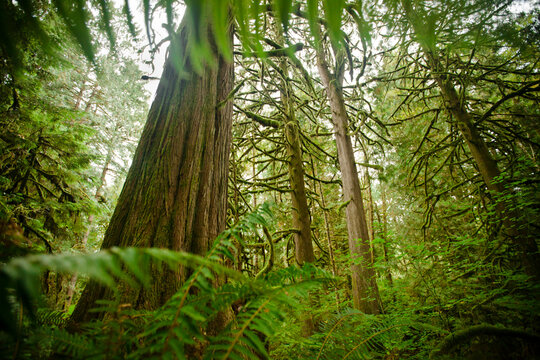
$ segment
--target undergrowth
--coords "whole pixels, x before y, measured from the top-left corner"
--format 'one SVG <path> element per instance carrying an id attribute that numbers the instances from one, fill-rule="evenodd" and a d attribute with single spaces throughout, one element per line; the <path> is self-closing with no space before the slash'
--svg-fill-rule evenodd
<path id="1" fill-rule="evenodd" d="M 158 248 L 114 248 L 94 254 L 35 255 L 13 259 L 0 269 L 0 304 L 5 311 L 0 314 L 2 343 L 0 350 L 2 357 L 34 359 L 56 357 L 99 359 L 105 358 L 150 359 L 187 359 L 189 354 L 200 354 L 207 359 L 268 358 L 268 339 L 285 318 L 295 315 L 303 298 L 323 283 L 332 280 L 327 273 L 311 265 L 281 269 L 264 278 L 257 279 L 251 278 L 224 265 L 226 261 L 234 262 L 235 241 L 242 241 L 242 235 L 267 224 L 271 212 L 266 204 L 247 216 L 235 226 L 221 234 L 205 257 Z M 151 262 L 158 262 L 174 267 L 180 264 L 193 268 L 193 274 L 168 302 L 154 311 L 137 310 L 118 301 L 102 301 L 96 311 L 106 311 L 108 315 L 102 320 L 85 324 L 75 333 L 68 332 L 65 327 L 68 317 L 65 313 L 40 308 L 39 282 L 44 271 L 83 274 L 119 292 L 121 282 L 134 286 L 147 286 L 151 280 L 147 274 Z M 206 331 L 217 317 L 227 314 L 232 318 L 233 308 L 237 313 L 226 327 L 214 334 Z M 229 279 L 222 286 L 216 286 L 217 278 Z"/>
<path id="2" fill-rule="evenodd" d="M 338 284 L 338 279 L 310 264 L 300 267 L 277 268 L 262 276 L 251 277 L 226 265 L 234 262 L 237 242 L 242 243 L 244 235 L 261 231 L 261 227 L 268 226 L 272 216 L 268 205 L 264 205 L 219 236 L 205 257 L 158 248 L 115 248 L 92 254 L 33 255 L 12 260 L 0 268 L 0 305 L 3 310 L 0 314 L 0 357 L 15 359 L 41 359 L 62 358 L 85 359 L 315 359 L 401 359 L 458 358 L 467 352 L 454 351 L 459 345 L 479 336 L 491 336 L 522 339 L 524 345 L 511 350 L 518 355 L 535 348 L 528 345 L 540 339 L 537 335 L 526 331 L 490 325 L 478 325 L 467 328 L 467 323 L 440 321 L 442 307 L 428 305 L 407 307 L 403 292 L 394 301 L 399 309 L 380 315 L 367 315 L 349 307 L 346 301 L 337 302 L 332 291 Z M 43 273 L 49 271 L 64 274 L 77 273 L 98 281 L 114 290 L 119 296 L 126 283 L 131 287 L 148 286 L 151 280 L 148 276 L 151 262 L 173 267 L 179 264 L 192 268 L 192 274 L 180 289 L 161 307 L 152 311 L 135 309 L 119 300 L 101 301 L 96 311 L 106 311 L 105 319 L 81 325 L 76 332 L 67 330 L 69 314 L 49 309 L 39 291 Z M 306 315 L 314 321 L 314 330 L 308 337 L 302 332 Z"/>

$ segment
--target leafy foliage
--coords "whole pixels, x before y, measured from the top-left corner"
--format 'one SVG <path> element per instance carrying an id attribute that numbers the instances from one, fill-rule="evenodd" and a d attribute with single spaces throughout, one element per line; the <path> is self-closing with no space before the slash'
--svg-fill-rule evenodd
<path id="1" fill-rule="evenodd" d="M 16 323 L 15 316 L 23 307 L 31 310 L 38 296 L 36 283 L 44 271 L 49 270 L 61 273 L 76 271 L 119 291 L 122 283 L 132 286 L 145 286 L 148 282 L 147 275 L 151 261 L 157 261 L 172 267 L 181 264 L 193 268 L 194 272 L 185 284 L 163 307 L 152 312 L 133 310 L 127 305 L 114 302 L 102 302 L 103 309 L 110 311 L 111 316 L 102 321 L 90 324 L 81 334 L 70 334 L 58 328 L 65 320 L 64 313 L 39 311 L 34 319 L 43 328 L 25 330 L 32 335 L 38 333 L 46 338 L 45 344 L 52 347 L 41 350 L 74 357 L 82 356 L 99 357 L 106 353 L 111 356 L 135 358 L 160 358 L 167 357 L 186 358 L 195 347 L 204 345 L 208 359 L 236 359 L 245 356 L 256 356 L 268 357 L 265 340 L 294 308 L 294 304 L 307 295 L 308 290 L 320 286 L 320 282 L 328 278 L 327 274 L 309 265 L 302 269 L 290 268 L 274 273 L 266 280 L 249 278 L 223 265 L 223 261 L 232 261 L 234 248 L 233 239 L 241 239 L 241 235 L 247 231 L 255 231 L 259 225 L 267 225 L 269 207 L 264 205 L 218 237 L 214 246 L 205 257 L 163 249 L 115 248 L 90 255 L 63 254 L 59 255 L 36 255 L 12 260 L 1 268 L 2 304 L 12 304 L 15 298 L 20 299 L 20 309 L 13 305 L 8 307 L 16 310 L 11 313 L 3 313 L 2 326 Z M 238 315 L 225 329 L 214 334 L 204 332 L 216 317 L 231 312 L 231 306 L 237 306 Z M 31 340 L 28 333 L 18 333 L 12 328 L 11 335 L 21 339 Z M 229 283 L 215 287 L 216 279 L 223 276 L 229 277 Z"/>
<path id="2" fill-rule="evenodd" d="M 23 248 L 27 251 L 45 251 L 52 252 L 55 245 L 62 246 L 66 244 L 51 244 L 53 237 L 64 239 L 77 236 L 84 228 L 78 216 L 83 210 L 90 214 L 96 212 L 96 204 L 87 194 L 88 178 L 91 174 L 90 165 L 97 155 L 87 148 L 87 140 L 94 134 L 94 130 L 83 121 L 83 115 L 68 103 L 61 101 L 56 86 L 69 87 L 67 83 L 57 79 L 54 72 L 60 68 L 67 73 L 72 69 L 68 63 L 60 64 L 31 39 L 27 39 L 24 75 L 16 73 L 8 62 L 3 58 L 1 91 L 4 95 L 0 103 L 0 150 L 2 154 L 0 164 L 0 224 L 18 228 L 21 236 L 29 240 L 28 244 L 18 244 L 17 239 L 6 237 L 6 247 Z"/>
<path id="3" fill-rule="evenodd" d="M 299 5 L 291 0 L 275 0 L 268 4 L 262 4 L 258 1 L 247 2 L 243 0 L 185 1 L 191 18 L 190 27 L 191 41 L 195 50 L 190 53 L 192 60 L 201 58 L 208 63 L 214 63 L 207 37 L 201 35 L 201 25 L 210 18 L 214 27 L 213 38 L 223 56 L 230 57 L 230 46 L 225 36 L 231 15 L 239 24 L 238 30 L 247 51 L 261 50 L 264 38 L 258 27 L 267 10 L 274 12 L 280 20 L 284 30 L 288 30 L 291 13 L 299 9 Z M 112 48 L 116 47 L 116 39 L 112 24 L 112 6 L 109 0 L 101 0 L 94 4 L 81 0 L 75 1 L 55 0 L 52 5 L 89 61 L 95 62 L 96 46 L 92 39 L 90 21 L 92 12 L 99 14 L 100 23 Z M 16 14 L 24 20 L 30 36 L 41 41 L 46 48 L 54 49 L 54 41 L 44 29 L 45 26 L 38 16 L 41 11 L 34 0 L 28 0 L 16 5 L 11 4 L 1 11 L 6 15 L 2 25 L 4 34 L 15 33 L 17 28 L 16 18 L 12 19 L 10 15 Z M 175 28 L 173 9 L 179 1 L 175 0 L 160 1 L 153 4 L 148 0 L 141 1 L 148 42 L 151 47 L 156 46 L 155 35 L 151 27 L 156 9 L 165 9 L 167 21 L 164 25 L 172 36 Z M 328 33 L 335 44 L 342 40 L 341 17 L 346 2 L 341 1 L 335 2 L 323 1 L 325 19 L 328 24 Z M 7 59 L 18 69 L 23 65 L 19 38 L 4 36 L 2 41 L 5 45 L 3 50 Z M 136 33 L 133 18 L 128 1 L 125 2 L 123 9 L 127 26 L 132 34 Z M 310 23 L 314 24 L 319 21 L 316 3 L 310 2 L 306 15 Z M 251 23 L 255 26 L 254 32 Z"/>

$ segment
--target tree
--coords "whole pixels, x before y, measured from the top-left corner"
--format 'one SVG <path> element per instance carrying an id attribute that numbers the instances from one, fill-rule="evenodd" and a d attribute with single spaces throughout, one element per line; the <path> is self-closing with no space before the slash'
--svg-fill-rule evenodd
<path id="1" fill-rule="evenodd" d="M 301 265 L 307 262 L 315 262 L 315 257 L 311 237 L 311 222 L 306 195 L 303 161 L 301 145 L 300 125 L 295 113 L 295 102 L 293 89 L 290 83 L 289 72 L 288 59 L 284 58 L 280 60 L 279 66 L 281 79 L 280 84 L 280 92 L 283 109 L 283 126 L 288 158 L 289 181 L 290 181 L 293 218 L 293 225 L 295 229 L 295 254 L 297 263 Z"/>
<path id="2" fill-rule="evenodd" d="M 338 152 L 338 156 L 343 184 L 343 194 L 346 205 L 346 211 L 349 242 L 349 248 L 353 261 L 351 267 L 353 290 L 353 299 L 356 308 L 370 314 L 376 314 L 380 312 L 378 291 L 374 271 L 372 265 L 368 230 L 363 200 L 350 136 L 348 134 L 348 117 L 342 90 L 344 71 L 344 54 L 341 50 L 333 51 L 336 58 L 336 74 L 331 74 L 323 49 L 317 49 L 317 66 L 329 100 Z"/>
<path id="3" fill-rule="evenodd" d="M 73 357 L 105 356 L 197 358 L 204 351 L 207 358 L 266 357 L 278 359 L 301 358 L 424 358 L 440 356 L 471 358 L 480 355 L 503 359 L 533 357 L 538 353 L 538 285 L 522 271 L 537 253 L 515 245 L 538 240 L 533 231 L 539 218 L 538 133 L 539 98 L 537 9 L 527 14 L 504 13 L 507 2 L 455 0 L 361 2 L 325 0 L 300 3 L 287 0 L 260 1 L 230 0 L 186 1 L 190 10 L 179 31 L 172 34 L 175 0 L 142 1 L 152 48 L 155 44 L 150 26 L 155 7 L 164 9 L 172 41 L 171 55 L 137 155 L 106 236 L 104 247 L 135 245 L 139 248 L 106 249 L 95 254 L 36 255 L 0 264 L 0 303 L 4 309 L 0 322 L 11 329 L 0 336 L 15 334 L 6 349 L 11 358 L 29 357 L 42 349 Z M 75 315 L 82 321 L 94 319 L 84 312 L 98 296 L 110 301 L 101 321 L 90 322 L 73 335 L 41 323 L 52 320 L 58 326 L 65 314 L 39 309 L 35 322 L 28 316 L 41 274 L 46 271 L 83 275 L 104 282 L 110 291 L 90 283 Z M 66 119 L 78 109 L 99 110 L 99 95 L 104 93 L 92 71 L 82 67 L 76 86 L 68 88 Z M 24 146 L 4 146 L 8 160 L 4 178 L 23 184 L 35 142 L 31 131 L 11 127 L 7 138 L 25 137 Z M 233 96 L 236 105 L 227 228 L 204 258 L 200 257 L 225 218 L 227 143 L 231 139 L 221 112 Z M 95 180 L 92 195 L 108 176 L 108 164 L 116 158 L 116 122 L 95 140 L 105 163 L 94 160 Z M 75 35 L 80 35 L 77 13 L 107 15 L 83 1 L 54 0 L 54 11 L 63 11 Z M 234 14 L 239 36 L 235 52 L 239 82 L 220 92 L 231 51 L 230 23 L 221 16 Z M 27 106 L 31 87 L 14 87 L 9 75 L 0 86 L 3 110 L 18 107 L 13 87 Z M 67 157 L 51 165 L 47 171 L 70 175 Z M 272 220 L 264 206 L 242 218 L 269 198 L 279 204 Z M 30 1 L 6 2 L 27 18 Z M 318 322 L 310 338 L 305 338 L 305 313 Z M 21 213 L 34 209 L 31 201 L 18 208 L 19 197 L 7 204 Z M 366 172 L 364 190 L 358 178 L 358 165 L 377 171 Z M 135 283 L 146 284 L 146 273 L 152 277 L 149 289 L 128 288 Z M 335 276 L 320 287 L 318 280 L 328 278 L 323 269 L 331 268 Z M 379 293 L 386 305 L 385 315 L 377 314 Z M 36 199 L 34 182 L 21 194 Z M 110 104 L 119 111 L 127 107 L 114 96 Z M 234 310 L 234 322 L 222 317 L 223 309 Z M 223 265 L 224 260 L 240 261 L 235 270 Z M 36 345 L 42 334 L 55 340 Z M 303 45 L 291 45 L 291 39 L 307 39 Z M 380 32 L 371 45 L 368 32 Z M 42 206 L 31 215 L 40 220 Z M 282 37 L 268 30 L 277 25 Z M 164 257 L 173 270 L 164 270 Z M 106 9 L 107 0 L 94 3 Z M 321 245 L 325 233 L 329 247 Z M 215 279 L 227 275 L 227 283 Z M 39 155 L 54 154 L 48 149 Z"/>
<path id="4" fill-rule="evenodd" d="M 436 82 L 447 110 L 455 120 L 458 129 L 470 152 L 487 188 L 495 195 L 495 207 L 500 219 L 503 223 L 508 237 L 520 250 L 524 269 L 531 276 L 540 279 L 540 256 L 536 242 L 536 238 L 525 220 L 520 218 L 511 205 L 504 197 L 506 192 L 505 187 L 501 179 L 501 171 L 496 160 L 490 151 L 475 122 L 468 108 L 466 88 L 462 88 L 459 94 L 453 80 L 460 76 L 449 71 L 440 56 L 439 51 L 451 52 L 447 48 L 438 49 L 437 33 L 441 30 L 438 21 L 441 16 L 435 12 L 422 18 L 422 14 L 427 14 L 426 10 L 420 5 L 414 6 L 410 0 L 401 1 L 406 19 L 411 26 L 416 40 L 420 46 L 425 57 L 431 76 Z M 480 20 L 480 26 L 476 31 L 482 31 L 481 25 L 488 23 L 495 14 L 483 7 L 475 8 L 467 8 L 458 2 L 454 4 L 457 10 L 451 15 L 456 18 L 461 10 L 465 13 L 462 15 Z M 480 119 L 488 118 L 497 107 L 511 98 L 535 91 L 534 86 L 537 82 L 523 84 L 522 88 L 511 94 L 505 96 L 483 113 Z M 474 55 L 475 47 L 469 54 L 471 60 Z M 504 4 L 498 11 L 505 8 Z"/>
<path id="5" fill-rule="evenodd" d="M 233 82 L 232 64 L 219 55 L 211 34 L 212 27 L 208 20 L 212 10 L 205 7 L 205 16 L 200 24 L 194 23 L 193 15 L 189 7 L 172 42 L 158 89 L 124 186 L 104 239 L 102 249 L 119 246 L 154 247 L 185 251 L 197 254 L 204 254 L 225 225 L 229 149 L 231 138 L 231 105 L 228 98 Z M 174 293 L 187 277 L 188 270 L 182 267 L 173 272 L 157 266 L 152 268 L 153 283 L 151 289 L 126 289 L 122 296 L 122 302 L 137 308 L 153 309 L 161 305 Z M 109 291 L 95 283 L 89 282 L 72 316 L 72 321 L 76 323 L 88 320 L 95 314 L 89 312 L 95 305 L 95 300 L 113 298 Z M 191 56 L 192 47 L 197 36 L 203 36 L 208 40 L 207 44 L 216 57 L 214 66 L 207 63 L 197 72 Z M 229 26 L 229 42 L 232 33 Z"/>
<path id="6" fill-rule="evenodd" d="M 21 29 L 21 68 L 17 68 L 10 58 L 3 42 L 0 48 L 0 92 L 2 96 L 0 103 L 0 150 L 2 154 L 0 162 L 0 224 L 10 224 L 19 228 L 22 236 L 28 240 L 25 251 L 46 251 L 50 253 L 64 250 L 72 246 L 72 239 L 81 235 L 85 226 L 83 213 L 96 213 L 98 204 L 85 195 L 91 185 L 90 180 L 92 173 L 90 166 L 97 154 L 87 145 L 95 130 L 85 122 L 83 113 L 73 108 L 73 97 L 67 90 L 74 84 L 64 77 L 58 78 L 56 73 L 74 74 L 74 62 L 61 60 L 47 52 L 25 29 L 29 26 L 20 9 L 14 7 L 7 10 L 13 15 L 11 21 L 15 21 Z M 53 35 L 61 42 L 66 53 L 72 53 L 74 45 L 66 36 L 63 28 L 59 27 Z M 48 24 L 56 21 L 56 16 L 44 7 L 41 19 Z"/>

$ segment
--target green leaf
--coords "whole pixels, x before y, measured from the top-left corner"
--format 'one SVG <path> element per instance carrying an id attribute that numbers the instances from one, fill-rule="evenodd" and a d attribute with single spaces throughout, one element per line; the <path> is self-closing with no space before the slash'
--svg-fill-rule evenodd
<path id="1" fill-rule="evenodd" d="M 252 38 L 249 26 L 249 18 L 248 14 L 249 8 L 249 4 L 248 0 L 237 0 L 233 2 L 233 9 L 236 21 L 238 25 L 239 34 L 242 41 L 242 46 L 247 50 L 251 50 L 252 46 Z"/>
<path id="2" fill-rule="evenodd" d="M 206 320 L 206 317 L 204 316 L 196 310 L 193 306 L 189 305 L 184 305 L 181 311 L 183 313 L 191 318 L 196 321 L 202 322 Z"/>
<path id="3" fill-rule="evenodd" d="M 128 248 L 120 250 L 119 248 L 112 248 L 111 252 L 121 255 L 122 260 L 127 268 L 136 278 L 138 280 L 146 287 L 150 284 L 149 258 L 138 248 Z"/>
<path id="4" fill-rule="evenodd" d="M 176 341 L 173 339 L 171 339 L 169 345 L 173 348 L 174 352 L 175 358 L 179 360 L 186 359 L 184 348 L 181 343 Z"/>
<path id="5" fill-rule="evenodd" d="M 202 267 L 200 271 L 201 271 L 201 274 L 207 278 L 207 279 L 212 280 L 214 279 L 214 275 L 212 273 L 208 268 L 204 267 Z"/>
<path id="6" fill-rule="evenodd" d="M 150 30 L 151 29 L 150 16 L 151 9 L 150 8 L 150 1 L 148 0 L 143 0 L 143 1 L 144 23 L 148 40 L 149 45 L 153 44 L 152 38 Z"/>
<path id="7" fill-rule="evenodd" d="M 122 10 L 126 18 L 127 25 L 131 35 L 135 38 L 137 37 L 137 33 L 134 25 L 133 18 L 129 5 L 129 0 L 125 0 L 124 5 Z"/>
<path id="8" fill-rule="evenodd" d="M 67 1 L 65 0 L 53 0 L 58 13 L 67 26 L 69 31 L 75 38 L 77 42 L 81 47 L 86 58 L 94 64 L 95 54 L 91 35 L 86 23 L 88 17 L 88 13 L 85 7 L 86 3 L 84 0 Z"/>
<path id="9" fill-rule="evenodd" d="M 264 345 L 258 336 L 251 331 L 249 331 L 249 330 L 245 332 L 245 336 L 250 340 L 250 344 L 255 348 L 257 349 L 260 354 L 267 358 L 269 357 L 264 346 Z"/>
<path id="10" fill-rule="evenodd" d="M 99 0 L 99 3 L 101 12 L 101 16 L 100 20 L 105 31 L 110 44 L 111 51 L 114 52 L 116 45 L 116 38 L 112 29 L 111 24 L 111 20 L 110 5 L 108 0 Z"/>
<path id="11" fill-rule="evenodd" d="M 203 28 L 206 24 L 205 15 L 205 10 L 204 1 L 198 0 L 186 0 L 186 15 L 190 17 L 191 21 L 190 25 L 195 37 L 195 40 L 198 44 L 204 40 L 202 37 L 203 32 Z"/>
<path id="12" fill-rule="evenodd" d="M 345 6 L 345 0 L 323 0 L 323 5 L 329 33 L 330 38 L 333 43 L 337 45 L 342 37 L 341 32 L 341 27 L 342 13 Z"/>
<path id="13" fill-rule="evenodd" d="M 307 9 L 308 21 L 311 32 L 315 39 L 316 44 L 320 41 L 320 30 L 318 21 L 319 17 L 319 10 L 318 6 L 319 0 L 307 0 Z"/>
<path id="14" fill-rule="evenodd" d="M 288 30 L 289 20 L 290 15 L 292 8 L 292 0 L 274 0 L 273 3 L 273 8 L 275 12 L 283 27 L 284 34 L 285 32 L 286 34 Z"/>
<path id="15" fill-rule="evenodd" d="M 229 15 L 229 2 L 224 0 L 220 0 L 214 2 L 212 9 L 212 13 L 213 23 L 212 21 L 214 35 L 219 52 L 224 57 L 226 61 L 232 61 L 232 53 L 231 49 L 229 24 L 230 20 Z"/>

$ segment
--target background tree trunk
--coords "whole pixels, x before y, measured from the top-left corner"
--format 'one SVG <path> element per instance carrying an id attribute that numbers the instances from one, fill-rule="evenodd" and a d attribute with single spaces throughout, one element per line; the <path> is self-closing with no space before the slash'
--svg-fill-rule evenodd
<path id="1" fill-rule="evenodd" d="M 232 104 L 228 101 L 221 105 L 233 88 L 233 65 L 217 55 L 214 43 L 210 44 L 216 54 L 217 66 L 204 66 L 200 74 L 194 72 L 189 58 L 190 48 L 190 38 L 189 13 L 187 12 L 173 43 L 145 127 L 117 205 L 106 232 L 102 248 L 106 249 L 115 246 L 156 247 L 201 254 L 206 252 L 215 238 L 225 228 L 228 167 L 231 138 Z M 149 289 L 124 289 L 121 301 L 135 308 L 153 309 L 163 304 L 178 288 L 190 273 L 184 266 L 173 272 L 157 266 L 152 268 L 152 276 L 154 280 Z M 99 315 L 90 312 L 97 299 L 112 299 L 112 293 L 103 287 L 91 282 L 86 287 L 72 317 L 72 323 L 86 321 Z M 209 26 L 205 26 L 207 32 L 211 31 Z"/>
<path id="2" fill-rule="evenodd" d="M 367 224 L 361 191 L 351 139 L 347 132 L 348 126 L 348 119 L 341 87 L 343 71 L 339 74 L 331 75 L 323 53 L 320 49 L 317 53 L 317 63 L 320 75 L 328 96 L 337 146 L 339 164 L 342 177 L 344 200 L 347 204 L 346 209 L 349 249 L 353 262 L 351 266 L 353 300 L 355 308 L 369 314 L 376 314 L 380 313 L 378 288 L 376 283 L 375 274 L 371 261 L 371 254 Z"/>
<path id="3" fill-rule="evenodd" d="M 280 88 L 281 99 L 285 114 L 283 119 L 284 125 L 284 134 L 287 153 L 289 180 L 291 189 L 292 211 L 293 227 L 298 231 L 294 233 L 296 262 L 301 265 L 307 262 L 314 262 L 315 259 L 311 237 L 311 220 L 306 195 L 302 154 L 299 123 L 294 110 L 294 101 L 293 90 L 288 78 L 289 74 L 288 63 L 288 57 L 283 57 L 279 59 L 282 78 Z"/>

